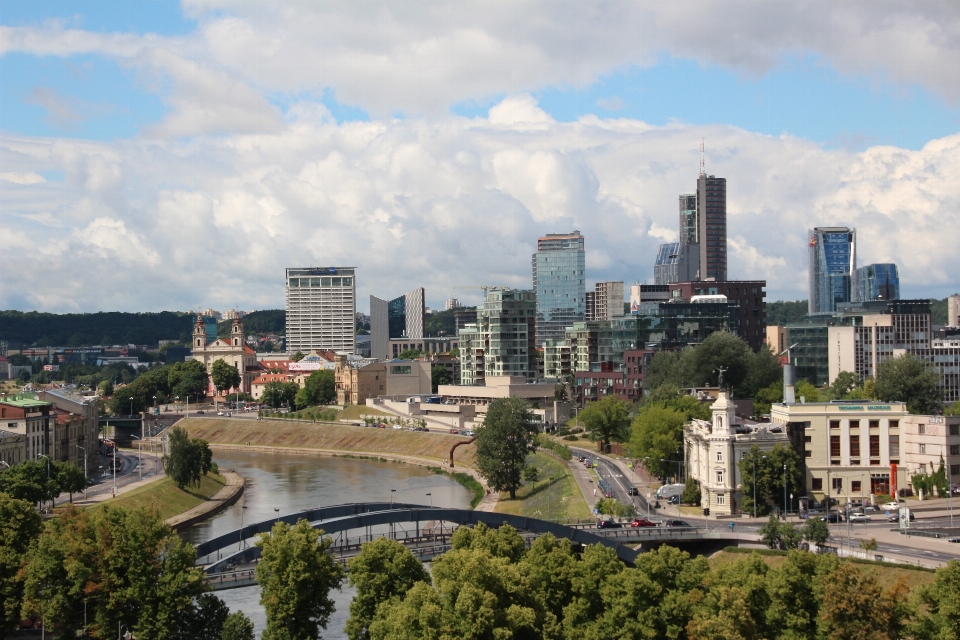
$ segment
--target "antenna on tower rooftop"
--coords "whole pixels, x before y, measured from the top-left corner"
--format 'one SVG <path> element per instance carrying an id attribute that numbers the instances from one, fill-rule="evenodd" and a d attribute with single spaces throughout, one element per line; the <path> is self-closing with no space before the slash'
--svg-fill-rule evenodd
<path id="1" fill-rule="evenodd" d="M 705 167 L 704 150 L 705 152 L 704 138 L 702 138 L 701 143 L 699 148 L 700 154 L 700 174 L 701 176 L 705 175 Z"/>

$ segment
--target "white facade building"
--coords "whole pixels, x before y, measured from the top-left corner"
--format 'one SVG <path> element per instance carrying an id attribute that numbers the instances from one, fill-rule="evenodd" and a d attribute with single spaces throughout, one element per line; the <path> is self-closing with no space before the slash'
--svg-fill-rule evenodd
<path id="1" fill-rule="evenodd" d="M 311 268 L 287 268 L 286 273 L 286 351 L 306 353 L 313 350 L 329 350 L 351 353 L 355 353 L 356 315 L 356 288 L 354 267 L 315 267 Z"/>

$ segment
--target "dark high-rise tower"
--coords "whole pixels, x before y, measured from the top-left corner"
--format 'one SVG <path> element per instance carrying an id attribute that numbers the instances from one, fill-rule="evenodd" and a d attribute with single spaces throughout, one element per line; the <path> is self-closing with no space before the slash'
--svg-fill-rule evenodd
<path id="1" fill-rule="evenodd" d="M 726 217 L 726 179 L 700 173 L 697 182 L 697 239 L 699 243 L 699 260 L 700 280 L 713 279 L 719 281 L 727 281 L 727 240 Z"/>

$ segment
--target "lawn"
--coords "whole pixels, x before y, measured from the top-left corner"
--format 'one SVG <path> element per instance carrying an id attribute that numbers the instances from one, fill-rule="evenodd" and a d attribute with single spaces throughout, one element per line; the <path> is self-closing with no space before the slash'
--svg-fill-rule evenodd
<path id="1" fill-rule="evenodd" d="M 432 432 L 416 432 L 404 430 L 382 429 L 325 423 L 312 423 L 266 419 L 261 421 L 220 418 L 191 418 L 180 422 L 193 438 L 201 438 L 212 444 L 227 444 L 306 449 L 354 453 L 407 455 L 431 460 L 439 463 L 449 459 L 450 447 L 467 439 L 461 436 Z M 475 444 L 457 447 L 455 458 L 455 465 L 473 467 Z"/>
<path id="2" fill-rule="evenodd" d="M 166 519 L 183 513 L 202 503 L 214 495 L 227 483 L 221 475 L 211 473 L 203 477 L 199 487 L 193 487 L 186 490 L 179 489 L 169 477 L 159 480 L 133 490 L 99 504 L 108 504 L 112 506 L 120 506 L 136 509 L 142 507 L 154 508 L 158 510 L 161 519 Z"/>
<path id="3" fill-rule="evenodd" d="M 365 416 L 388 416 L 393 415 L 372 407 L 357 405 L 348 405 L 337 414 L 337 420 L 358 420 L 362 421 Z"/>
<path id="4" fill-rule="evenodd" d="M 528 463 L 536 466 L 539 470 L 541 480 L 535 483 L 524 483 L 517 492 L 517 499 L 511 500 L 508 492 L 501 493 L 495 512 L 552 520 L 588 518 L 592 515 L 568 465 L 557 458 L 544 452 L 537 452 L 528 457 Z"/>

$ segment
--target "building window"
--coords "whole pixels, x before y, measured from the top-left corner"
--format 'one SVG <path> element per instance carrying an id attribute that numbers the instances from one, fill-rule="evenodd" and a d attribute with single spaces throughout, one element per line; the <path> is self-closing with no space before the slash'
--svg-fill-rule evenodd
<path id="1" fill-rule="evenodd" d="M 850 420 L 849 423 L 849 428 L 852 429 L 859 429 L 860 425 L 858 420 Z"/>
<path id="2" fill-rule="evenodd" d="M 822 490 L 823 481 L 822 478 L 812 478 L 811 485 L 811 490 L 818 491 Z"/>
<path id="3" fill-rule="evenodd" d="M 843 478 L 833 477 L 831 479 L 832 489 L 838 492 L 842 491 L 843 487 Z"/>
<path id="4" fill-rule="evenodd" d="M 869 446 L 870 450 L 869 453 L 871 458 L 880 458 L 880 441 L 879 435 L 870 434 L 869 439 Z"/>
<path id="5" fill-rule="evenodd" d="M 960 464 L 956 465 L 950 465 L 950 470 L 951 476 L 952 478 L 956 478 L 960 477 Z"/>
<path id="6" fill-rule="evenodd" d="M 859 435 L 849 435 L 850 457 L 860 458 L 860 444 Z"/>
<path id="7" fill-rule="evenodd" d="M 896 434 L 890 434 L 889 437 L 889 449 L 891 458 L 899 456 L 899 436 Z"/>
<path id="8" fill-rule="evenodd" d="M 925 425 L 923 424 L 919 424 L 918 427 L 918 434 L 921 435 L 925 435 Z"/>
<path id="9" fill-rule="evenodd" d="M 809 458 L 812 457 L 812 451 L 808 450 L 805 450 L 804 455 L 805 458 Z"/>
<path id="10" fill-rule="evenodd" d="M 888 425 L 890 429 L 894 429 L 899 427 L 899 420 L 889 420 L 889 421 Z"/>
<path id="11" fill-rule="evenodd" d="M 833 429 L 839 429 L 840 427 L 840 421 L 838 420 L 831 420 L 830 423 L 830 428 Z"/>
<path id="12" fill-rule="evenodd" d="M 958 455 L 960 455 L 960 445 L 950 445 L 949 450 L 949 455 L 953 456 Z"/>
<path id="13" fill-rule="evenodd" d="M 723 462 L 723 452 L 719 450 L 716 453 L 717 462 Z"/>
<path id="14" fill-rule="evenodd" d="M 809 435 L 805 435 L 804 438 L 804 442 L 807 443 L 811 443 L 812 441 L 812 436 Z"/>
<path id="15" fill-rule="evenodd" d="M 721 493 L 716 495 L 716 501 L 717 505 L 725 505 L 725 494 Z"/>
<path id="16" fill-rule="evenodd" d="M 952 436 L 960 436 L 960 424 L 952 424 L 954 425 L 949 425 L 949 435 Z"/>
<path id="17" fill-rule="evenodd" d="M 861 493 L 862 487 L 862 482 L 858 480 L 851 482 L 851 493 Z"/>
<path id="18" fill-rule="evenodd" d="M 920 443 L 919 446 L 919 453 L 921 454 L 925 454 L 926 452 L 926 446 L 924 443 Z"/>
<path id="19" fill-rule="evenodd" d="M 832 458 L 840 457 L 841 453 L 841 449 L 840 436 L 830 436 L 830 454 Z"/>
<path id="20" fill-rule="evenodd" d="M 724 483 L 724 471 L 720 470 L 716 471 L 716 481 L 719 485 Z"/>

